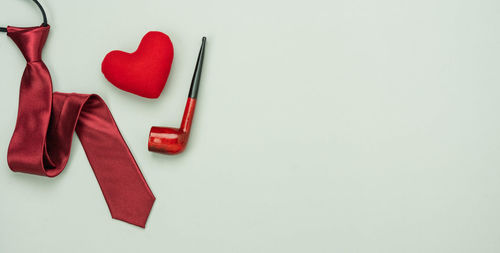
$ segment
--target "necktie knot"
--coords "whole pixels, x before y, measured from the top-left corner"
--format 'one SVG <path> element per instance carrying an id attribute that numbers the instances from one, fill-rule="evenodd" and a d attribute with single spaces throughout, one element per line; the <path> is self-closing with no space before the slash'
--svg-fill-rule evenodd
<path id="1" fill-rule="evenodd" d="M 25 28 L 11 27 L 7 27 L 7 35 L 13 40 L 20 50 L 24 56 L 27 62 L 41 61 L 41 54 L 50 30 L 50 26 L 40 26 L 38 27 Z"/>

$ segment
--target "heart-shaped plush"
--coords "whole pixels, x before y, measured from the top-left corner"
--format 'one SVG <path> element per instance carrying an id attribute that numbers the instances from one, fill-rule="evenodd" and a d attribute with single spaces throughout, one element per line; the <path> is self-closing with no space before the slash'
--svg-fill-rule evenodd
<path id="1" fill-rule="evenodd" d="M 102 63 L 102 71 L 107 80 L 120 89 L 147 98 L 158 98 L 163 90 L 169 75 L 174 55 L 172 42 L 166 34 L 159 32 L 148 32 L 142 39 L 138 48 L 133 54 L 115 50 L 106 55 Z"/>

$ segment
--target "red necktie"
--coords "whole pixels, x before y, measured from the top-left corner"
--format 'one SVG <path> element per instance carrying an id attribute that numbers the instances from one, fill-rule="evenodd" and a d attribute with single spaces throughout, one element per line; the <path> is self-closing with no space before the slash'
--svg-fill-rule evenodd
<path id="1" fill-rule="evenodd" d="M 13 171 L 53 177 L 62 172 L 68 160 L 73 132 L 76 131 L 100 186 L 113 218 L 118 219 L 139 226 L 144 227 L 155 199 L 134 159 L 122 137 L 110 112 L 105 103 L 99 96 L 73 93 L 52 93 L 52 83 L 49 71 L 41 59 L 41 53 L 51 26 L 41 26 L 28 28 L 7 27 L 7 33 L 17 45 L 27 60 L 27 64 L 21 82 L 18 117 L 14 133 L 8 149 L 8 164 Z"/>

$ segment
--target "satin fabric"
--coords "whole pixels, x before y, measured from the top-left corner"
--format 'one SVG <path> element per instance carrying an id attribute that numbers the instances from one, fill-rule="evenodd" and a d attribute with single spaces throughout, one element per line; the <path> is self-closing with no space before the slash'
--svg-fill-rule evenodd
<path id="1" fill-rule="evenodd" d="M 69 157 L 73 132 L 77 133 L 110 210 L 112 217 L 144 228 L 155 199 L 132 155 L 123 139 L 113 118 L 104 101 L 97 95 L 52 92 L 52 83 L 50 74 L 41 57 L 41 53 L 51 26 L 42 26 L 25 28 L 8 27 L 7 35 L 15 42 L 26 59 L 27 63 L 21 82 L 18 117 L 14 133 L 8 149 L 8 165 L 14 171 L 51 177 L 55 177 L 64 169 Z"/>

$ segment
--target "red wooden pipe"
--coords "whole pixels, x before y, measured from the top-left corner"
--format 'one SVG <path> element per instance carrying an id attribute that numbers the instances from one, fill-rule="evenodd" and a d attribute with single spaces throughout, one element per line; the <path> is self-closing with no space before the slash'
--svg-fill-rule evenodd
<path id="1" fill-rule="evenodd" d="M 195 109 L 196 102 L 204 57 L 206 38 L 203 36 L 201 48 L 199 54 L 188 97 L 183 117 L 181 124 L 179 128 L 159 127 L 152 127 L 149 135 L 148 146 L 149 151 L 172 155 L 180 153 L 185 150 L 189 136 Z"/>

